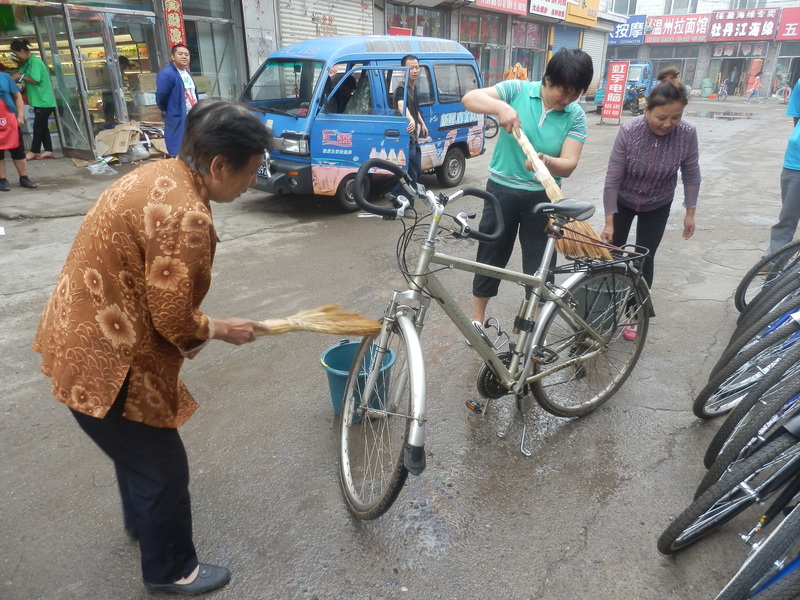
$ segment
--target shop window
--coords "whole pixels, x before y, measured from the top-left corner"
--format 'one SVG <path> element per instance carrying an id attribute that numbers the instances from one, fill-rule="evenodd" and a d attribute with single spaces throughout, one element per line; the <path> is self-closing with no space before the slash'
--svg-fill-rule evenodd
<path id="1" fill-rule="evenodd" d="M 233 24 L 228 24 L 186 20 L 185 24 L 187 43 L 191 57 L 190 69 L 194 75 L 202 78 L 198 84 L 198 92 L 214 98 L 231 99 L 238 98 L 241 91 L 241 80 L 236 61 L 237 52 Z"/>
<path id="2" fill-rule="evenodd" d="M 460 42 L 466 46 L 479 62 L 485 85 L 492 85 L 502 80 L 502 75 L 507 63 L 506 30 L 505 32 L 506 17 L 498 17 L 494 16 L 462 14 L 460 24 Z"/>
<path id="3" fill-rule="evenodd" d="M 182 11 L 185 16 L 187 15 L 209 17 L 228 19 L 232 19 L 232 10 L 230 0 L 216 0 L 212 2 L 208 0 L 181 0 Z"/>
<path id="4" fill-rule="evenodd" d="M 452 65 L 436 64 L 434 69 L 437 85 L 439 100 L 441 104 L 460 102 L 462 97 L 468 92 L 474 89 L 478 88 L 478 80 L 474 68 L 468 65 Z"/>
<path id="5" fill-rule="evenodd" d="M 693 14 L 697 12 L 697 0 L 666 0 L 665 14 L 670 15 L 674 15 Z"/>
<path id="6" fill-rule="evenodd" d="M 387 31 L 394 29 L 408 29 L 411 35 L 433 37 L 446 37 L 446 32 L 444 26 L 444 16 L 443 11 L 406 5 L 392 4 L 387 4 L 386 8 L 387 22 Z"/>

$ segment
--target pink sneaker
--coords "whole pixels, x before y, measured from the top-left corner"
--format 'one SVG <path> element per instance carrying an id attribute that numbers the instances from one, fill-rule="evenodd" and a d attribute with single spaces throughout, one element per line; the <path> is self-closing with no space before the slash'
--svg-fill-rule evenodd
<path id="1" fill-rule="evenodd" d="M 623 336 L 626 340 L 631 341 L 635 341 L 636 337 L 637 334 L 636 329 L 628 327 L 627 327 L 623 329 Z"/>

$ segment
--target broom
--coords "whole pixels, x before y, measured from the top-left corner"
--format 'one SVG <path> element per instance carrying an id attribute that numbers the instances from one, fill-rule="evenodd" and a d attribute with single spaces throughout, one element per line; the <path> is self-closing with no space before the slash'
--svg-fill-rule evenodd
<path id="1" fill-rule="evenodd" d="M 611 260 L 612 256 L 592 226 L 587 221 L 575 221 L 570 224 L 570 230 L 563 229 L 564 236 L 557 239 L 556 248 L 562 254 L 570 257 L 579 258 Z M 524 133 L 520 130 L 514 129 L 514 136 L 528 159 L 533 163 L 535 176 L 543 186 L 547 195 L 551 202 L 556 203 L 565 198 L 561 189 L 540 158 L 532 144 Z"/>
<path id="2" fill-rule="evenodd" d="M 381 322 L 365 317 L 354 311 L 344 310 L 337 304 L 327 304 L 314 309 L 306 310 L 286 318 L 270 319 L 261 321 L 269 327 L 269 331 L 257 331 L 256 336 L 280 334 L 296 331 L 308 331 L 338 335 L 346 334 L 351 335 L 367 336 L 377 334 L 381 329 Z"/>

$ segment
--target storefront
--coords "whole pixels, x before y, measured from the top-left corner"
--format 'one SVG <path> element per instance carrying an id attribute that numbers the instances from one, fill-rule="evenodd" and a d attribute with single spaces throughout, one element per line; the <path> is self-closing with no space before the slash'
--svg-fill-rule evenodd
<path id="1" fill-rule="evenodd" d="M 785 86 L 792 89 L 800 77 L 800 8 L 783 8 L 781 15 L 777 33 L 775 38 L 778 45 L 777 57 L 773 73 L 773 91 L 782 100 Z"/>
<path id="2" fill-rule="evenodd" d="M 519 63 L 527 70 L 529 79 L 535 81 L 542 79 L 546 64 L 549 30 L 549 26 L 545 24 L 518 19 L 512 19 L 512 35 L 510 65 L 515 65 Z"/>
<path id="3" fill-rule="evenodd" d="M 408 35 L 432 37 L 449 38 L 449 32 L 446 26 L 445 11 L 438 9 L 408 4 L 399 4 L 387 3 L 385 8 L 386 16 L 386 34 L 391 35 Z"/>
<path id="4" fill-rule="evenodd" d="M 90 159 L 95 157 L 95 137 L 98 132 L 129 120 L 160 124 L 163 118 L 155 103 L 155 79 L 158 70 L 170 62 L 164 2 L 160 0 L 109 0 L 102 3 L 63 3 L 0 0 L 0 17 L 6 25 L 7 34 L 0 38 L 0 48 L 7 50 L 13 37 L 30 41 L 32 51 L 49 66 L 57 108 L 52 130 L 59 133 L 54 137 L 65 155 Z M 199 0 L 183 0 L 186 43 L 192 56 L 190 68 L 198 84 L 198 93 L 209 97 L 238 98 L 246 77 L 243 43 L 232 0 L 212 4 Z M 6 68 L 15 69 L 16 65 L 7 52 L 0 52 L 0 60 Z"/>
<path id="5" fill-rule="evenodd" d="M 644 42 L 646 46 L 643 57 L 640 53 L 640 58 L 649 59 L 653 64 L 653 75 L 657 75 L 663 68 L 672 67 L 677 69 L 683 82 L 693 87 L 699 86 L 698 65 L 701 59 L 703 44 L 706 40 L 711 18 L 709 14 L 696 14 L 692 15 L 668 15 L 648 17 Z"/>

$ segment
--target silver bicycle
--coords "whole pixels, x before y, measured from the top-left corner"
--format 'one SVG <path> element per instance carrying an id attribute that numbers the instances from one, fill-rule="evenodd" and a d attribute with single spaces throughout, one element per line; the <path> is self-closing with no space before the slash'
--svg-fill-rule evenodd
<path id="1" fill-rule="evenodd" d="M 638 271 L 643 254 L 625 250 L 613 261 L 574 261 L 564 267 L 550 268 L 557 238 L 572 220 L 585 220 L 595 212 L 590 202 L 574 200 L 538 204 L 530 210 L 551 215 L 550 237 L 538 272 L 530 275 L 436 252 L 437 235 L 443 233 L 490 242 L 499 238 L 503 226 L 501 217 L 494 232 L 484 232 L 471 228 L 467 222 L 476 215 L 444 213 L 448 205 L 462 196 L 475 196 L 493 205 L 498 216 L 502 215 L 496 198 L 484 190 L 467 188 L 448 195 L 412 188 L 400 167 L 384 160 L 370 159 L 362 165 L 355 179 L 356 201 L 365 211 L 389 219 L 407 216 L 409 201 L 402 197 L 400 209 L 370 204 L 360 192 L 370 171 L 395 174 L 419 207 L 423 202 L 431 212 L 404 229 L 398 245 L 398 262 L 409 289 L 393 292 L 378 335 L 363 339 L 355 356 L 345 387 L 339 433 L 340 484 L 349 510 L 360 519 L 375 519 L 394 503 L 409 473 L 419 475 L 425 468 L 425 427 L 427 419 L 426 371 L 420 336 L 431 300 L 435 299 L 484 362 L 477 376 L 477 391 L 485 401 L 466 403 L 475 413 L 484 414 L 492 400 L 511 394 L 516 404 L 513 418 L 499 435 L 504 438 L 519 419 L 522 425 L 521 453 L 531 455 L 525 447 L 526 417 L 535 400 L 546 411 L 561 417 L 578 417 L 590 413 L 610 398 L 629 376 L 642 351 L 652 310 L 647 285 Z M 435 274 L 442 269 L 478 273 L 519 284 L 527 289 L 510 336 L 494 318 L 478 329 Z M 415 231 L 427 227 L 412 267 L 407 260 Z M 636 326 L 635 341 L 623 339 L 622 328 Z M 553 281 L 552 273 L 566 274 L 566 280 L 558 286 Z M 452 217 L 456 227 L 445 227 L 443 217 Z"/>

